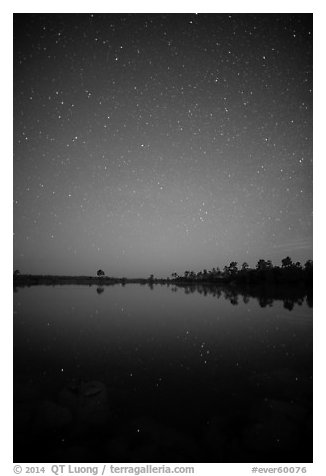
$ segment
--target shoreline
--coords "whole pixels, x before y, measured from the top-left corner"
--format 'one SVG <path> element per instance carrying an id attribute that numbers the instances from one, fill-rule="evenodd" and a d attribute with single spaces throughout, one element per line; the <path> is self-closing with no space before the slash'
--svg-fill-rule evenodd
<path id="1" fill-rule="evenodd" d="M 227 284 L 226 280 L 222 278 L 217 281 L 194 281 L 165 278 L 128 278 L 102 277 L 84 276 L 38 275 L 21 275 L 13 277 L 13 282 L 14 286 L 35 285 L 43 285 L 41 284 L 50 285 L 76 284 L 85 285 L 103 285 L 101 286 L 119 284 L 172 284 L 189 285 L 204 284 L 208 285 Z"/>
<path id="2" fill-rule="evenodd" d="M 85 276 L 46 275 L 24 275 L 13 276 L 13 286 L 20 286 L 45 285 L 70 285 L 68 284 L 107 286 L 117 284 L 149 284 L 147 285 L 162 284 L 184 286 L 195 286 L 199 285 L 212 286 L 234 286 L 238 287 L 255 286 L 278 286 L 283 285 L 292 286 L 300 284 L 308 287 L 312 286 L 312 280 L 306 279 L 302 276 L 298 279 L 292 279 L 272 280 L 260 279 L 253 281 L 249 281 L 237 278 L 238 277 L 228 278 L 222 277 L 212 280 L 184 278 L 180 277 L 174 278 L 120 278 L 101 276 L 103 277 Z"/>

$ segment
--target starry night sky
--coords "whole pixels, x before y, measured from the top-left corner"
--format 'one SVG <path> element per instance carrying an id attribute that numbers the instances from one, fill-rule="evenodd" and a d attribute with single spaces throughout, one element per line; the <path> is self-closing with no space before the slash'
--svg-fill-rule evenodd
<path id="1" fill-rule="evenodd" d="M 303 263 L 312 256 L 312 14 L 215 14 L 14 14 L 14 267 L 24 273 L 94 275 L 100 266 L 109 276 L 166 276 L 174 272 L 224 266 L 233 260 L 254 266 L 259 258 L 270 259 L 277 265 L 287 255 Z"/>

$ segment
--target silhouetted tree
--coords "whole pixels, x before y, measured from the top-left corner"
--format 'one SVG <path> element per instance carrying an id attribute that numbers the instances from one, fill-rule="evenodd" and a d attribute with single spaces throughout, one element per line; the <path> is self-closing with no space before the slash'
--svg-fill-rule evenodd
<path id="1" fill-rule="evenodd" d="M 291 299 L 288 298 L 284 300 L 283 305 L 284 308 L 290 310 L 288 311 L 292 311 L 292 310 L 294 306 L 294 301 Z"/>
<path id="2" fill-rule="evenodd" d="M 304 269 L 307 271 L 309 271 L 313 269 L 313 261 L 311 260 L 307 260 L 305 264 L 304 265 Z"/>
<path id="3" fill-rule="evenodd" d="M 215 275 L 218 276 L 221 274 L 221 271 L 219 267 L 218 266 L 215 268 L 213 268 L 214 272 Z"/>
<path id="4" fill-rule="evenodd" d="M 100 278 L 105 276 L 105 274 L 103 270 L 101 269 L 100 268 L 97 272 L 97 276 Z"/>
<path id="5" fill-rule="evenodd" d="M 233 275 L 237 273 L 238 272 L 237 263 L 238 262 L 233 261 L 231 263 L 230 261 L 229 269 L 231 274 Z"/>
<path id="6" fill-rule="evenodd" d="M 261 296 L 258 298 L 259 304 L 262 308 L 269 306 L 270 308 L 273 304 L 273 300 L 272 299 L 265 296 Z"/>
<path id="7" fill-rule="evenodd" d="M 292 260 L 289 256 L 283 259 L 282 260 L 282 267 L 284 268 L 288 268 L 292 266 L 293 266 L 293 264 Z"/>
<path id="8" fill-rule="evenodd" d="M 225 277 L 229 276 L 230 273 L 229 268 L 229 267 L 225 265 L 223 269 L 223 273 Z"/>
<path id="9" fill-rule="evenodd" d="M 248 303 L 250 300 L 249 296 L 245 295 L 243 297 L 243 301 L 245 304 L 249 304 Z"/>
<path id="10" fill-rule="evenodd" d="M 256 269 L 260 271 L 266 270 L 267 268 L 267 262 L 263 259 L 259 259 L 256 265 Z"/>
<path id="11" fill-rule="evenodd" d="M 233 305 L 238 305 L 238 297 L 237 295 L 233 295 L 230 299 L 230 303 Z"/>
<path id="12" fill-rule="evenodd" d="M 304 281 L 307 284 L 312 281 L 313 274 L 312 271 L 312 260 L 308 260 L 304 266 L 304 271 L 300 262 L 293 263 L 291 257 L 287 257 L 282 260 L 282 267 L 274 266 L 271 260 L 259 259 L 256 265 L 256 269 L 250 269 L 247 262 L 242 263 L 240 271 L 236 261 L 231 261 L 229 265 L 224 267 L 222 272 L 218 267 L 214 267 L 210 270 L 205 269 L 196 273 L 192 271 L 185 270 L 183 277 L 177 275 L 177 273 L 172 273 L 172 277 L 178 281 L 182 280 L 194 282 L 219 282 L 232 280 L 244 284 L 264 282 L 269 284 L 273 283 L 294 282 Z"/>

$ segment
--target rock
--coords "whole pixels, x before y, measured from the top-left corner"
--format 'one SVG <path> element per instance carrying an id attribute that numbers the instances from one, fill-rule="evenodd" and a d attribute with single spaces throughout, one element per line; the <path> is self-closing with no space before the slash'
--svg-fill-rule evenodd
<path id="1" fill-rule="evenodd" d="M 101 399 L 107 399 L 107 393 L 105 385 L 101 382 L 95 381 L 90 381 L 92 382 L 81 383 L 80 392 L 84 397 L 88 397 L 101 396 Z"/>

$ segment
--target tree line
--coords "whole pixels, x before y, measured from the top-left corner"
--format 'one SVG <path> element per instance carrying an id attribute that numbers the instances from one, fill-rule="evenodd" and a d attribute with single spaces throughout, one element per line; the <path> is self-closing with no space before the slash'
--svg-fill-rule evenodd
<path id="1" fill-rule="evenodd" d="M 236 282 L 240 284 L 246 284 L 266 282 L 292 282 L 303 281 L 312 285 L 313 275 L 313 261 L 309 259 L 303 265 L 299 262 L 293 262 L 289 255 L 281 261 L 281 266 L 274 266 L 271 260 L 259 259 L 254 269 L 250 268 L 247 262 L 243 262 L 239 267 L 237 261 L 232 261 L 221 270 L 219 267 L 214 267 L 210 270 L 204 269 L 198 272 L 187 270 L 181 275 L 175 272 L 170 275 L 172 277 L 156 279 L 152 273 L 147 279 L 140 280 L 151 283 L 160 282 L 192 282 L 197 283 Z M 121 281 L 117 278 L 109 278 L 103 270 L 99 269 L 96 274 L 98 279 L 102 281 L 112 280 Z M 23 278 L 19 270 L 14 270 L 14 279 Z M 83 277 L 79 279 L 92 279 L 92 277 Z M 24 278 L 38 278 L 29 275 Z M 120 280 L 127 282 L 127 277 Z M 53 277 L 53 279 L 58 279 L 58 277 Z M 41 279 L 42 275 L 37 277 Z"/>
<path id="2" fill-rule="evenodd" d="M 197 272 L 186 270 L 182 276 L 174 272 L 171 275 L 173 281 L 200 282 L 217 282 L 221 281 L 228 282 L 234 281 L 239 282 L 255 282 L 268 281 L 279 282 L 290 281 L 290 282 L 303 280 L 308 282 L 312 282 L 313 274 L 313 260 L 307 260 L 303 265 L 299 262 L 293 262 L 291 258 L 288 256 L 281 261 L 281 266 L 274 266 L 271 260 L 259 259 L 254 269 L 250 268 L 247 262 L 242 263 L 239 267 L 237 261 L 232 261 L 221 270 L 219 267 L 214 267 L 210 270 L 204 269 L 203 271 Z"/>

